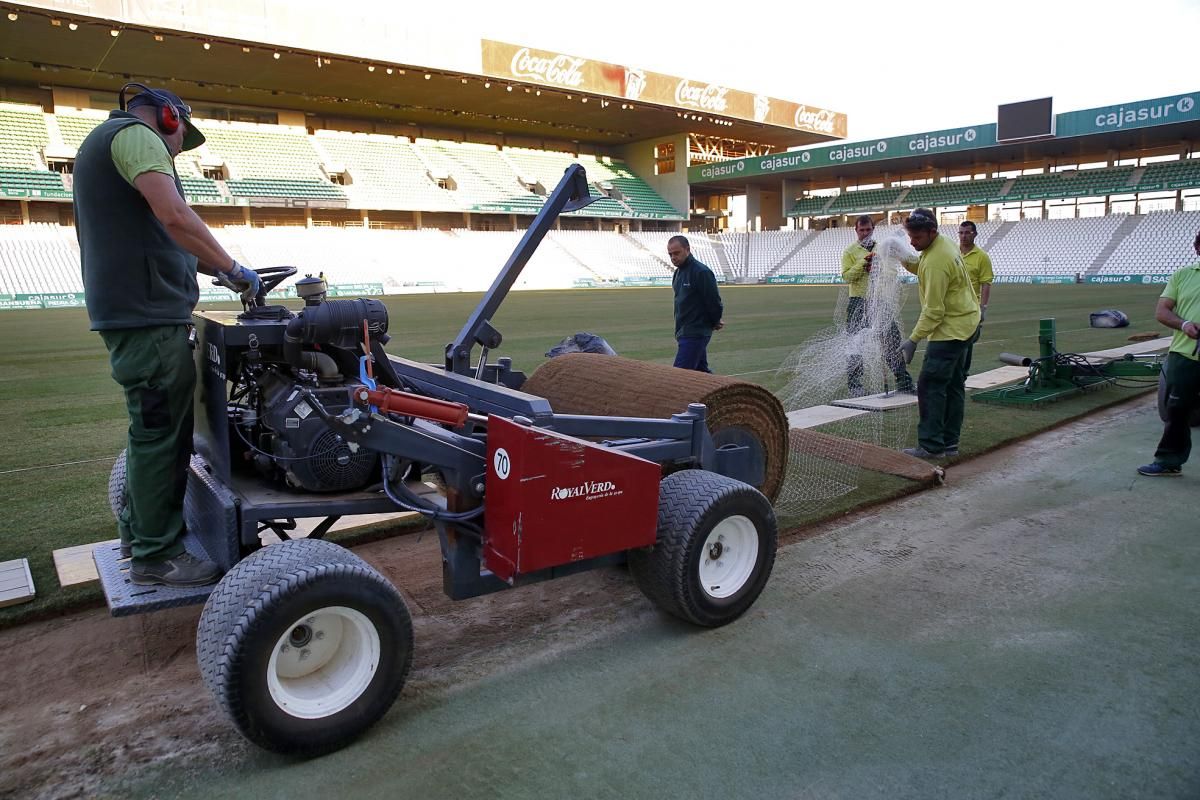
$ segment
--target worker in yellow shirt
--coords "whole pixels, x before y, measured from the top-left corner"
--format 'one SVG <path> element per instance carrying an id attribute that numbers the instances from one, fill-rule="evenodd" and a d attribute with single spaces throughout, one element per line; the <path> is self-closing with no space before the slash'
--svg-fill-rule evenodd
<path id="1" fill-rule="evenodd" d="M 966 357 L 968 345 L 980 323 L 979 305 L 960 253 L 952 241 L 938 232 L 936 218 L 930 209 L 918 208 L 913 211 L 905 222 L 911 245 L 921 254 L 915 263 L 905 263 L 906 268 L 917 275 L 921 313 L 910 337 L 901 347 L 906 363 L 911 363 L 919 340 L 929 339 L 917 385 L 919 417 L 917 447 L 904 449 L 905 454 L 928 459 L 957 456 L 965 405 Z"/>
<path id="2" fill-rule="evenodd" d="M 1200 261 L 1175 271 L 1157 302 L 1156 318 L 1160 323 L 1176 331 L 1171 342 L 1165 371 L 1166 381 L 1166 423 L 1152 463 L 1137 468 L 1139 474 L 1152 477 L 1181 475 L 1181 467 L 1189 459 L 1191 448 L 1191 418 L 1195 409 L 1200 409 Z M 1200 232 L 1193 243 L 1195 252 L 1200 256 Z"/>
<path id="3" fill-rule="evenodd" d="M 851 336 L 870 326 L 872 321 L 867 318 L 867 298 L 875 244 L 873 239 L 874 221 L 870 215 L 863 215 L 857 218 L 855 225 L 857 240 L 844 251 L 841 263 L 843 280 L 848 286 L 848 296 L 846 322 L 846 332 Z M 901 341 L 899 329 L 894 321 L 883 330 L 883 352 L 896 381 L 897 392 L 913 392 L 912 379 L 899 352 Z M 851 354 L 847 362 L 848 389 L 851 397 L 860 397 L 866 394 L 863 384 L 864 363 L 861 354 Z"/>
<path id="4" fill-rule="evenodd" d="M 980 337 L 982 324 L 985 319 L 994 275 L 990 256 L 975 244 L 977 228 L 975 223 L 969 220 L 961 223 L 958 230 L 959 242 L 959 250 L 970 277 L 973 289 L 980 306 L 980 326 L 968 344 L 965 369 L 969 375 L 972 362 L 973 347 Z"/>

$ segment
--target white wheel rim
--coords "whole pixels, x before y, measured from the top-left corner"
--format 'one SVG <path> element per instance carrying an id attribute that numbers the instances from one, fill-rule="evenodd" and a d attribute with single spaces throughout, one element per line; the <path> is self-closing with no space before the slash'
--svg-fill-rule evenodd
<path id="1" fill-rule="evenodd" d="M 742 589 L 752 574 L 757 560 L 759 545 L 759 537 L 755 526 L 746 516 L 736 515 L 723 520 L 715 526 L 704 542 L 698 569 L 700 584 L 705 593 L 713 598 L 720 599 L 728 598 Z"/>
<path id="2" fill-rule="evenodd" d="M 324 718 L 344 710 L 363 694 L 378 669 L 381 649 L 378 631 L 365 615 L 354 609 L 339 606 L 319 609 L 294 622 L 274 645 L 267 669 L 267 682 L 271 696 L 280 709 L 292 716 L 304 719 Z"/>

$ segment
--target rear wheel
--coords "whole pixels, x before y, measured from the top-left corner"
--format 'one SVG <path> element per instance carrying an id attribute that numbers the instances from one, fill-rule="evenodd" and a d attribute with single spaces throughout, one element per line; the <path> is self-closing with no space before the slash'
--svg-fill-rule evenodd
<path id="1" fill-rule="evenodd" d="M 398 697 L 412 663 L 413 638 L 411 618 L 399 593 L 386 579 L 358 557 L 338 545 L 320 540 L 293 540 L 266 547 L 236 564 L 214 590 L 201 616 L 197 642 L 198 661 L 206 684 L 239 731 L 249 740 L 271 751 L 312 755 L 332 751 L 350 742 L 382 717 Z"/>
<path id="2" fill-rule="evenodd" d="M 743 614 L 757 599 L 769 577 L 775 558 L 778 526 L 770 504 L 762 493 L 745 483 L 711 472 L 686 470 L 665 477 L 660 488 L 657 542 L 653 548 L 631 551 L 628 564 L 636 582 L 645 595 L 662 610 L 694 624 L 711 627 L 727 624 Z"/>

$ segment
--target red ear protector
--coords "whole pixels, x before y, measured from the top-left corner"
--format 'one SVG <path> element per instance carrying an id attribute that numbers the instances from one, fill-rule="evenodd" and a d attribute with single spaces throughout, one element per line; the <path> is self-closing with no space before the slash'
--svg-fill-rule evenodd
<path id="1" fill-rule="evenodd" d="M 160 130 L 165 134 L 170 135 L 175 133 L 179 130 L 181 123 L 181 111 L 172 100 L 151 88 L 139 83 L 128 83 L 121 88 L 119 95 L 119 106 L 122 111 L 127 111 L 126 91 L 132 87 L 138 87 L 144 93 L 154 99 L 158 112 L 156 116 L 156 122 Z"/>

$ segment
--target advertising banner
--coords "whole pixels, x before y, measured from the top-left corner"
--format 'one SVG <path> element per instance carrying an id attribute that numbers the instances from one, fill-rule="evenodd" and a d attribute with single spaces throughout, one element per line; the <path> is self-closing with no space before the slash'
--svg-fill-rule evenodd
<path id="1" fill-rule="evenodd" d="M 856 163 L 966 150 L 996 145 L 996 127 L 994 123 L 861 142 L 843 143 L 731 160 L 713 164 L 689 167 L 688 182 L 696 183 L 733 180 L 777 173 L 786 173 Z"/>
<path id="2" fill-rule="evenodd" d="M 355 283 L 351 284 L 328 285 L 327 292 L 329 297 L 344 297 L 377 296 L 384 294 L 384 289 L 382 283 Z"/>
<path id="3" fill-rule="evenodd" d="M 735 117 L 764 124 L 844 139 L 847 129 L 846 115 L 841 113 L 727 87 L 654 72 L 639 68 L 596 61 L 576 56 L 485 39 L 481 41 L 483 73 L 500 78 L 536 83 L 560 89 L 600 94 L 631 101 L 651 103 L 689 111 Z"/>
<path id="4" fill-rule="evenodd" d="M 1085 282 L 1092 284 L 1166 284 L 1171 277 L 1171 273 L 1162 273 L 1158 274 L 1110 274 L 1087 276 Z"/>
<path id="5" fill-rule="evenodd" d="M 1101 107 L 1056 115 L 1056 136 L 1081 136 L 1107 133 L 1134 128 L 1139 128 L 1200 120 L 1200 92 L 1139 101 L 1120 105 Z"/>

